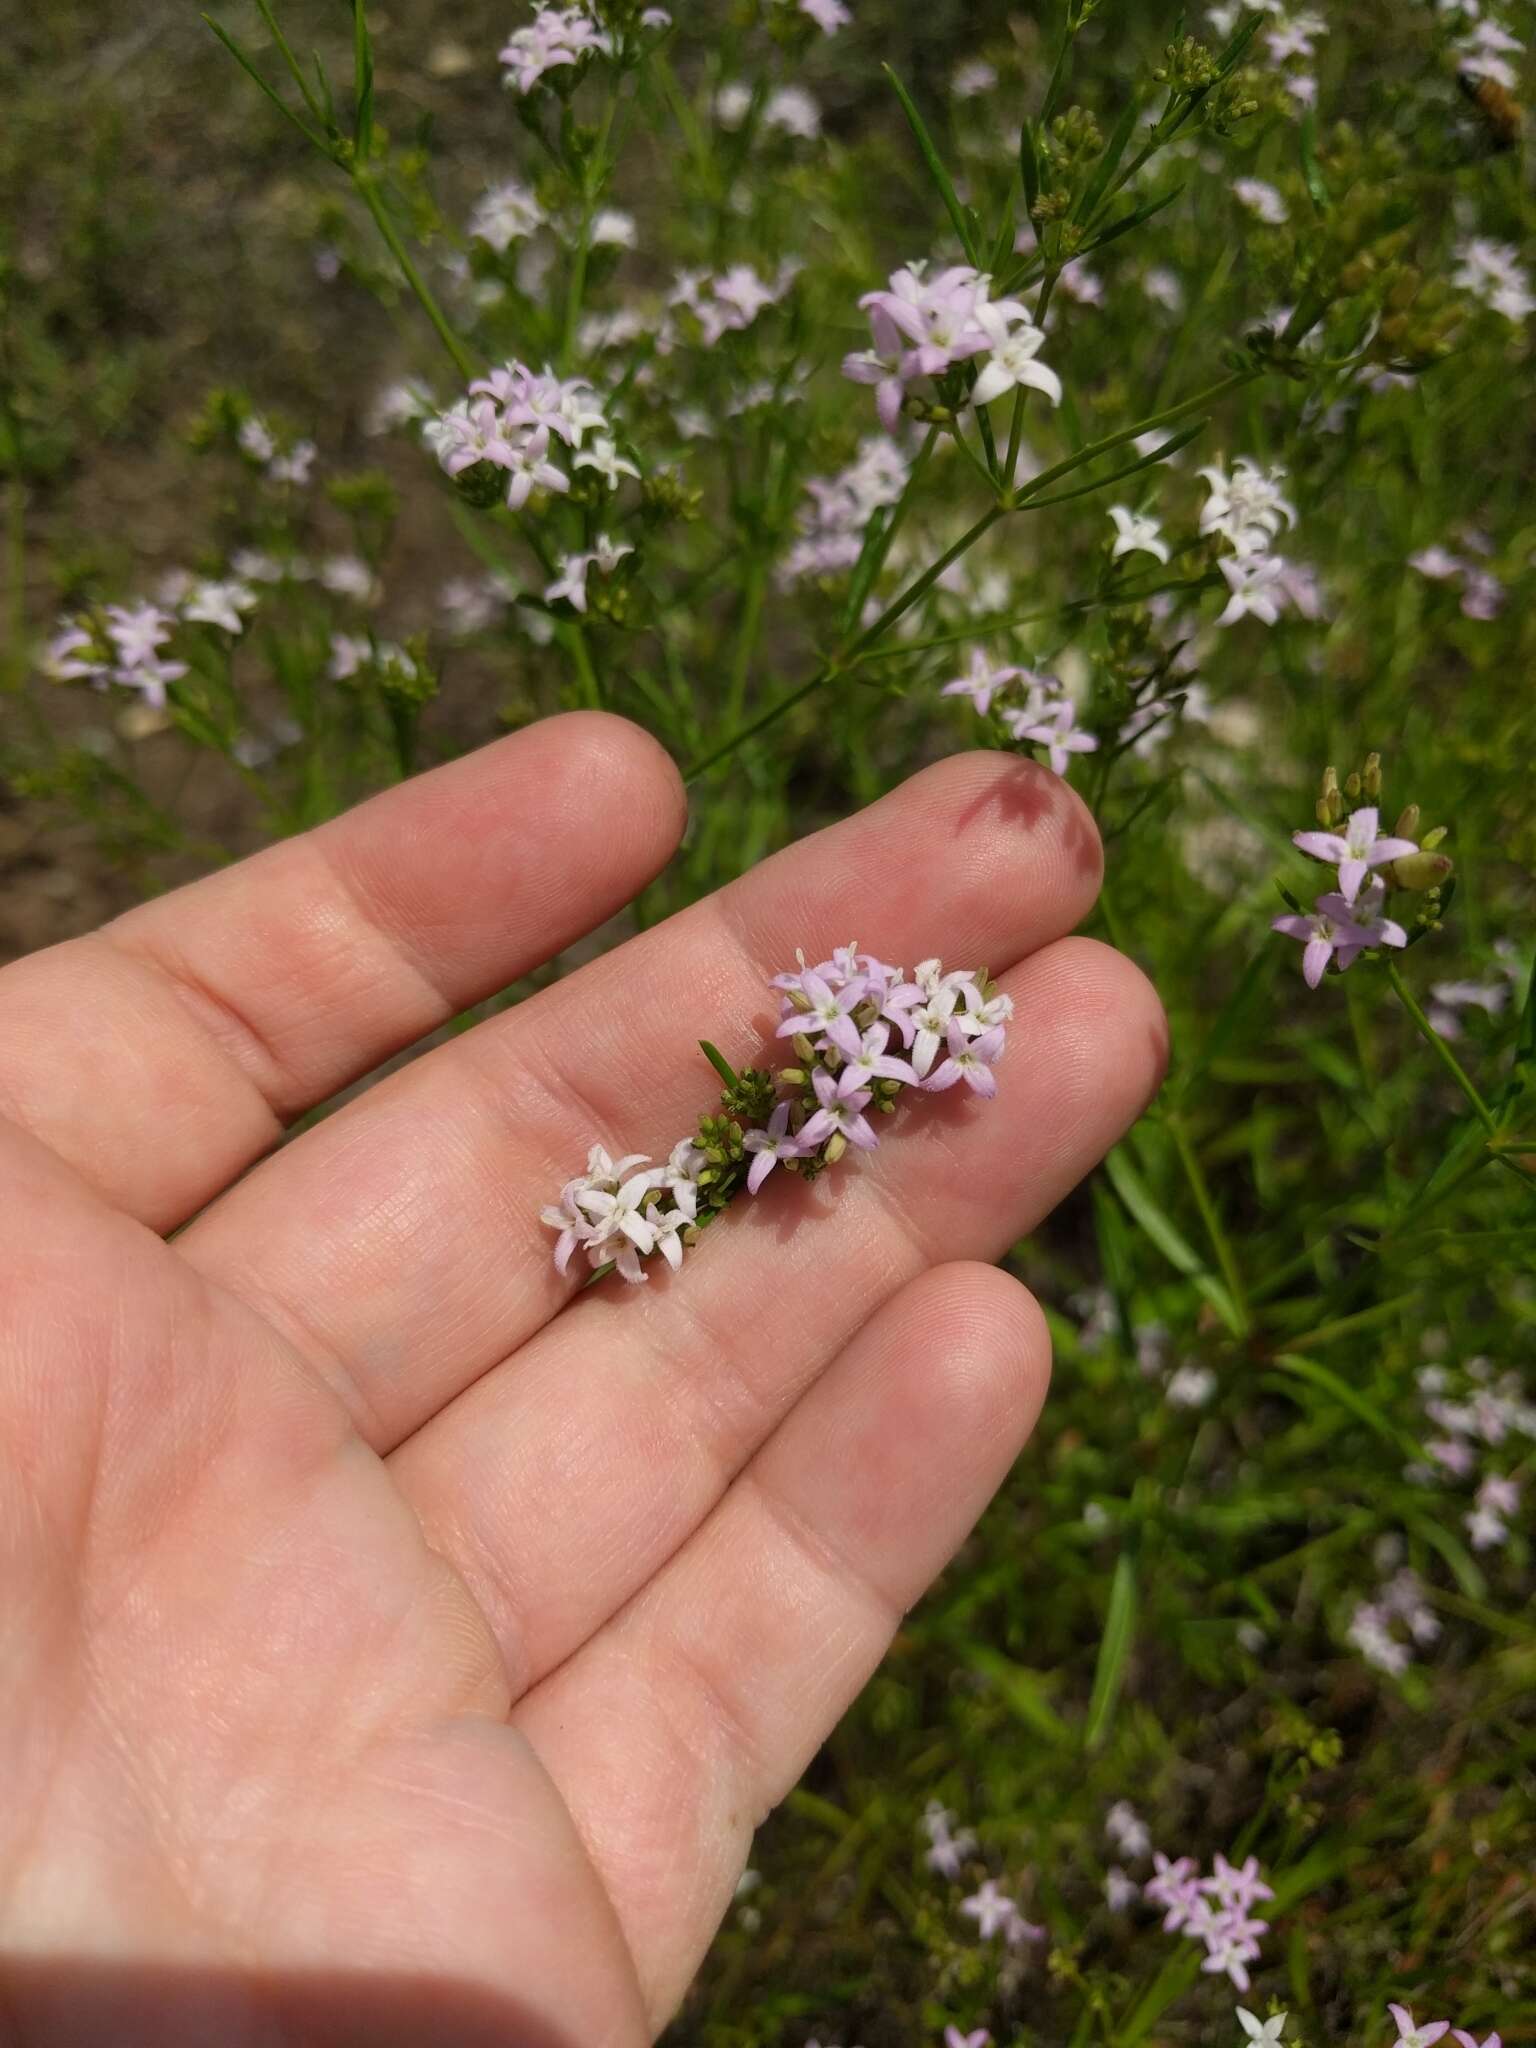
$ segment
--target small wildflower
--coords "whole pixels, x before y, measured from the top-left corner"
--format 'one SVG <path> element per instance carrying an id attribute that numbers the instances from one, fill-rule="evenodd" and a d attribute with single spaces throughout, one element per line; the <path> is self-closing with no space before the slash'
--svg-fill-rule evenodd
<path id="1" fill-rule="evenodd" d="M 1394 2048 L 1430 2048 L 1449 2031 L 1450 2023 L 1444 2020 L 1416 2025 L 1410 2010 L 1402 2005 L 1389 2002 L 1389 2007 L 1398 2035 Z"/>
<path id="2" fill-rule="evenodd" d="M 1379 808 L 1367 805 L 1352 812 L 1342 834 L 1310 830 L 1293 834 L 1294 843 L 1303 853 L 1338 866 L 1339 892 L 1347 906 L 1354 906 L 1369 872 L 1419 850 L 1415 841 L 1379 833 Z"/>
<path id="3" fill-rule="evenodd" d="M 1112 558 L 1117 559 L 1134 552 L 1147 552 L 1166 566 L 1170 558 L 1170 550 L 1163 538 L 1160 521 L 1150 516 L 1136 513 L 1123 506 L 1117 505 L 1109 508 L 1109 515 L 1118 533 L 1112 549 Z"/>
<path id="4" fill-rule="evenodd" d="M 1234 2010 L 1248 2042 L 1256 2044 L 1256 2048 L 1277 2048 L 1281 2041 L 1288 2014 L 1283 2011 L 1263 2021 L 1247 2009 L 1240 2006 Z"/>

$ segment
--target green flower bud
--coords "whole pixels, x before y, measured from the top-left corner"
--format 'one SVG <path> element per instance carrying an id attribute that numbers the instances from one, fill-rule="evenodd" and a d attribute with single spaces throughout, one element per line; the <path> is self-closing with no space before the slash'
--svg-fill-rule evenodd
<path id="1" fill-rule="evenodd" d="M 841 1131 L 834 1133 L 825 1146 L 824 1157 L 827 1164 L 836 1164 L 847 1151 L 847 1141 Z"/>
<path id="2" fill-rule="evenodd" d="M 1365 794 L 1373 800 L 1380 795 L 1382 784 L 1380 753 L 1373 752 L 1367 755 L 1362 778 L 1362 786 Z"/>
<path id="3" fill-rule="evenodd" d="M 1411 891 L 1432 891 L 1453 872 L 1454 863 L 1450 857 L 1439 853 L 1422 851 L 1413 855 L 1403 857 L 1391 863 L 1389 871 L 1396 886 Z"/>
<path id="4" fill-rule="evenodd" d="M 1421 850 L 1426 851 L 1432 851 L 1439 847 L 1448 835 L 1448 827 L 1441 826 L 1435 828 L 1424 834 L 1420 842 Z"/>
<path id="5" fill-rule="evenodd" d="M 1416 838 L 1421 817 L 1420 807 L 1416 804 L 1409 804 L 1400 815 L 1394 828 L 1395 836 L 1407 838 Z"/>

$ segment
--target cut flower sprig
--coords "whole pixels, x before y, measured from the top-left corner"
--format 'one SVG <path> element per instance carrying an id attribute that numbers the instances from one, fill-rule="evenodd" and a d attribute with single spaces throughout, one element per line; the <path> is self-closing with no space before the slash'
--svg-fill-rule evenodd
<path id="1" fill-rule="evenodd" d="M 596 1279 L 615 1269 L 630 1284 L 647 1280 L 646 1261 L 658 1254 L 676 1271 L 688 1246 L 741 1194 L 755 1196 L 778 1166 L 810 1182 L 837 1165 L 850 1150 L 871 1151 L 880 1143 L 873 1119 L 893 1114 L 905 1090 L 940 1093 L 962 1084 L 979 1097 L 992 1098 L 1013 1004 L 983 970 L 945 971 L 939 959 L 923 960 L 909 973 L 848 945 L 813 968 L 800 952 L 796 969 L 772 978 L 782 1006 L 775 1039 L 786 1040 L 794 1061 L 778 1071 L 750 1067 L 738 1073 L 708 1041 L 701 1048 L 725 1084 L 718 1113 L 706 1114 L 660 1166 L 643 1154 L 614 1159 L 600 1144 L 592 1147 L 585 1172 L 568 1182 L 541 1220 L 558 1234 L 553 1261 L 562 1276 L 580 1251 Z"/>

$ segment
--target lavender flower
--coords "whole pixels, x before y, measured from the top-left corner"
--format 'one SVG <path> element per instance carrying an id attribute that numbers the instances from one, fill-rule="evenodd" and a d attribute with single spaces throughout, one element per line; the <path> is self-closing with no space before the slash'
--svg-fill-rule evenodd
<path id="1" fill-rule="evenodd" d="M 513 33 L 498 59 L 505 69 L 504 85 L 525 97 L 555 68 L 577 64 L 590 55 L 610 52 L 611 40 L 581 5 L 562 6 L 538 6 L 533 23 Z"/>
<path id="2" fill-rule="evenodd" d="M 1389 2009 L 1397 2030 L 1397 2040 L 1393 2048 L 1430 2048 L 1450 2030 L 1449 2021 L 1428 2022 L 1417 2026 L 1410 2010 L 1402 2005 L 1390 2002 Z"/>
<path id="3" fill-rule="evenodd" d="M 1392 861 L 1419 851 L 1416 841 L 1379 833 L 1379 810 L 1371 805 L 1353 811 L 1342 834 L 1320 831 L 1293 833 L 1293 841 L 1301 851 L 1318 859 L 1338 864 L 1339 892 L 1345 904 L 1353 907 L 1368 873 Z"/>

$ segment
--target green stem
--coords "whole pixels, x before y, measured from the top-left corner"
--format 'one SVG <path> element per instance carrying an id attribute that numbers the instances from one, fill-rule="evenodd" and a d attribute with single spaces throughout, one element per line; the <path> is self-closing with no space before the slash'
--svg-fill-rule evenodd
<path id="1" fill-rule="evenodd" d="M 413 293 L 466 384 L 476 378 L 477 366 L 449 324 L 421 275 L 392 220 L 376 182 L 370 173 L 355 168 L 352 172 L 353 182 L 369 211 L 404 280 Z"/>
<path id="2" fill-rule="evenodd" d="M 20 471 L 17 451 L 18 466 L 9 479 L 7 494 L 7 570 L 10 658 L 0 676 L 0 687 L 18 691 L 23 685 L 27 671 L 25 530 L 26 490 Z"/>
<path id="3" fill-rule="evenodd" d="M 1021 507 L 1053 483 L 1114 448 L 1155 431 L 1214 403 L 1231 392 L 1253 381 L 1263 373 L 1260 367 L 1251 367 L 1231 375 L 1204 391 L 1160 413 L 1088 445 L 1069 458 L 1038 475 L 1012 496 L 1009 507 Z"/>
<path id="4" fill-rule="evenodd" d="M 1389 983 L 1421 1035 L 1440 1061 L 1488 1132 L 1493 1135 L 1499 1128 L 1494 1115 L 1442 1036 L 1437 1032 L 1407 987 L 1396 962 L 1389 959 L 1386 964 Z"/>
<path id="5" fill-rule="evenodd" d="M 583 168 L 581 219 L 566 300 L 560 353 L 562 370 L 569 373 L 575 350 L 577 331 L 584 299 L 591 245 L 591 228 L 606 182 L 605 159 L 620 96 L 616 87 L 609 90 L 596 143 Z"/>
<path id="6" fill-rule="evenodd" d="M 743 712 L 752 660 L 760 632 L 768 584 L 768 566 L 762 555 L 754 555 L 748 567 L 742 613 L 733 653 L 726 716 L 728 725 L 733 726 L 739 722 Z"/>
<path id="7" fill-rule="evenodd" d="M 953 547 L 910 585 L 866 632 L 840 649 L 806 681 L 765 708 L 763 712 L 690 767 L 683 780 L 692 783 L 822 686 L 841 675 L 845 663 L 851 663 L 924 597 L 947 569 L 1005 514 L 1003 506 L 993 506 Z"/>
<path id="8" fill-rule="evenodd" d="M 1167 1121 L 1204 1227 L 1231 1295 L 1241 1326 L 1241 1334 L 1246 1335 L 1251 1326 L 1246 1300 L 1246 1290 L 1229 1240 L 1222 1226 L 1207 1182 L 1181 1117 L 1171 1114 Z"/>

